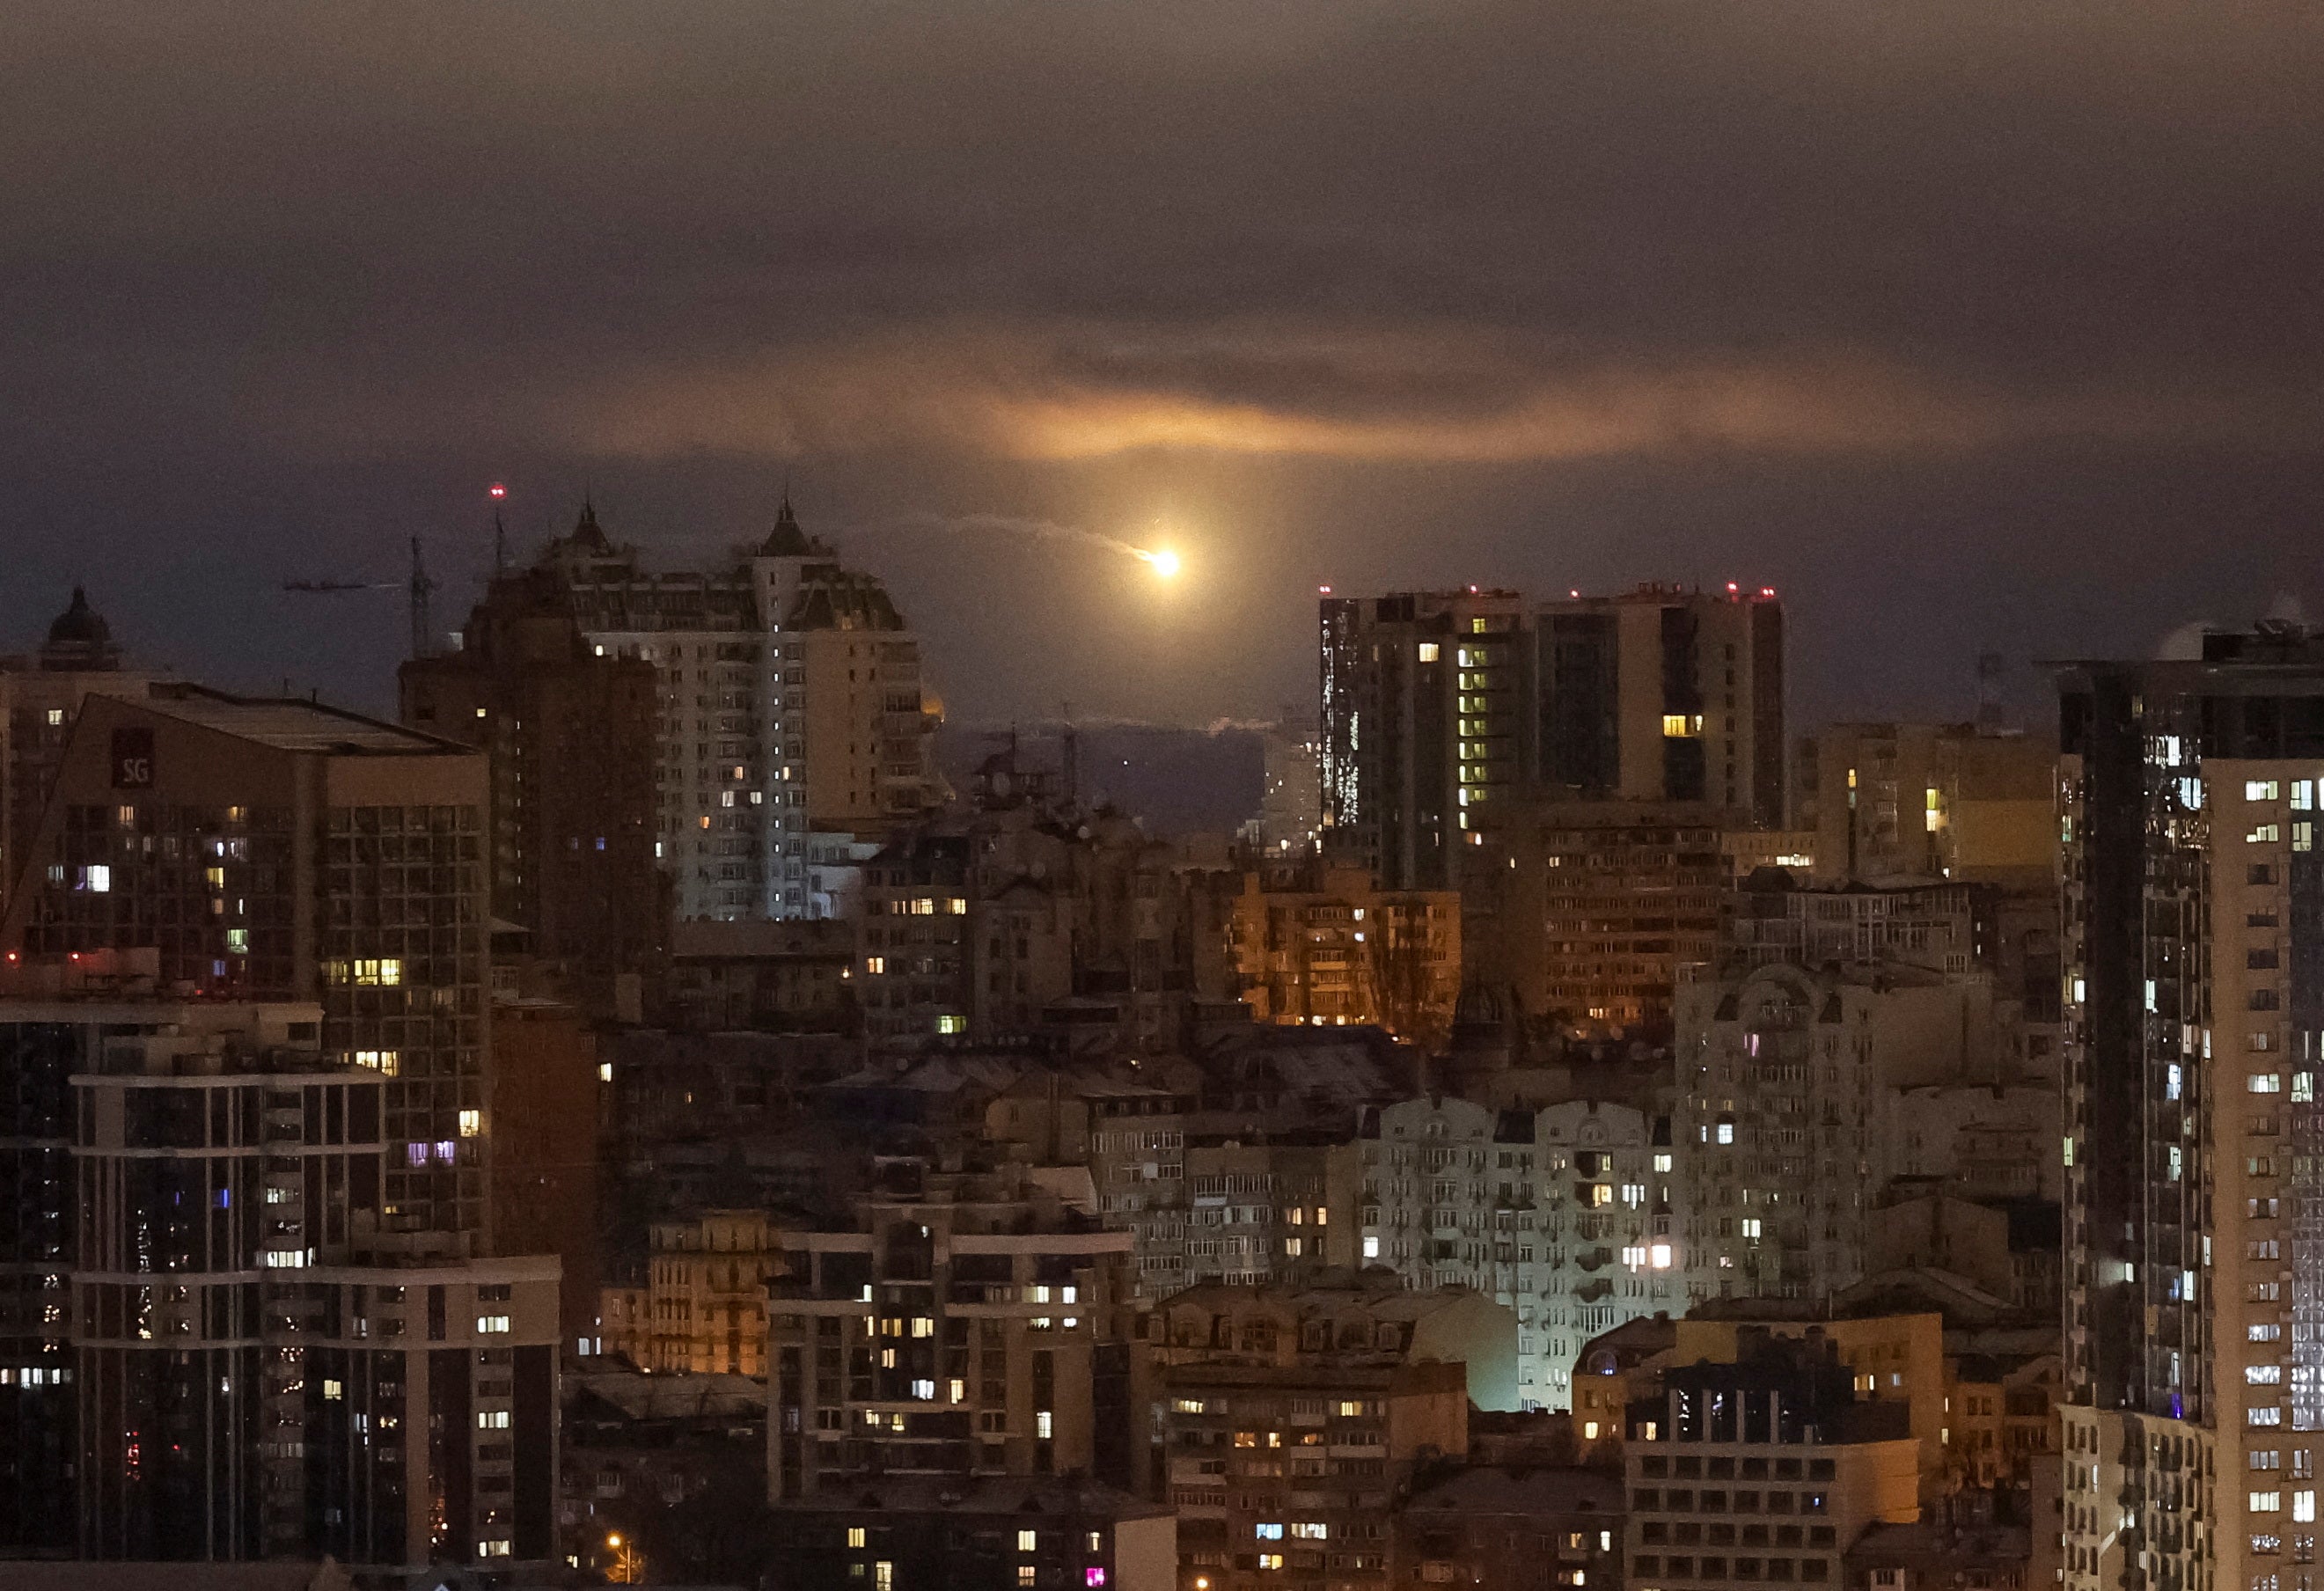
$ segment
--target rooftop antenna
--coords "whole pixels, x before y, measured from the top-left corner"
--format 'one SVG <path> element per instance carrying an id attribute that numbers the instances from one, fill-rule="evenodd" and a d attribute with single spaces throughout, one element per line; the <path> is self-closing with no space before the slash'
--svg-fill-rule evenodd
<path id="1" fill-rule="evenodd" d="M 436 583 L 426 572 L 420 537 L 414 535 L 410 539 L 410 571 L 408 586 L 410 629 L 410 657 L 417 658 L 428 656 L 432 631 L 430 618 L 430 600 Z"/>
<path id="2" fill-rule="evenodd" d="M 1978 690 L 1977 728 L 1981 734 L 1998 733 L 2004 726 L 2001 696 L 2001 685 L 2005 666 L 2003 655 L 1996 650 L 1984 650 L 1978 656 L 1977 665 Z"/>
<path id="3" fill-rule="evenodd" d="M 496 574 L 504 574 L 508 568 L 508 555 L 505 528 L 501 512 L 496 510 L 494 515 L 493 543 L 494 569 Z"/>
<path id="4" fill-rule="evenodd" d="M 1063 794 L 1065 805 L 1068 811 L 1078 811 L 1078 759 L 1077 732 L 1072 718 L 1072 705 L 1069 700 L 1062 700 L 1060 705 L 1063 749 Z"/>

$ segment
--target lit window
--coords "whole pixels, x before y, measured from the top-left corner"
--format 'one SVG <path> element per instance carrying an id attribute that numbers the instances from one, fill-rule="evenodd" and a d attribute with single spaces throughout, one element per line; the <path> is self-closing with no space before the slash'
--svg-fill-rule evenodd
<path id="1" fill-rule="evenodd" d="M 88 892 L 97 893 L 110 892 L 110 866 L 99 864 L 87 866 L 83 871 L 83 887 Z"/>
<path id="2" fill-rule="evenodd" d="M 2254 1094 L 2272 1094 L 2282 1091 L 2282 1075 L 2276 1071 L 2247 1074 L 2247 1091 Z"/>
<path id="3" fill-rule="evenodd" d="M 1052 1411 L 1040 1411 L 1036 1412 L 1036 1434 L 1038 1439 L 1047 1439 L 1052 1438 L 1054 1420 Z"/>
<path id="4" fill-rule="evenodd" d="M 488 1315 L 476 1317 L 476 1329 L 479 1334 L 502 1334 L 511 1331 L 511 1318 L 506 1315 Z"/>
<path id="5" fill-rule="evenodd" d="M 511 1539 L 489 1539 L 478 1542 L 479 1557 L 511 1557 L 512 1545 Z"/>
<path id="6" fill-rule="evenodd" d="M 598 1076 L 601 1082 L 610 1083 L 613 1080 L 613 1063 L 609 1062 L 601 1062 L 598 1067 Z"/>
<path id="7" fill-rule="evenodd" d="M 2278 798 L 2280 788 L 2277 781 L 2248 780 L 2245 787 L 2245 800 L 2249 801 L 2272 801 Z"/>
<path id="8" fill-rule="evenodd" d="M 1441 646 L 1435 642 L 1420 642 L 1417 647 L 1417 661 L 1424 663 L 1432 663 L 1439 661 L 1441 654 Z"/>
<path id="9" fill-rule="evenodd" d="M 966 1026 L 966 1017 L 954 1014 L 942 1014 L 936 1018 L 936 1030 L 941 1035 L 952 1035 L 964 1033 Z"/>
<path id="10" fill-rule="evenodd" d="M 468 1108 L 458 1111 L 458 1128 L 461 1137 L 475 1137 L 481 1132 L 481 1110 Z"/>
<path id="11" fill-rule="evenodd" d="M 1282 1540 L 1285 1535 L 1285 1526 L 1280 1522 L 1258 1522 L 1255 1527 L 1256 1538 L 1262 1540 Z"/>
<path id="12" fill-rule="evenodd" d="M 50 726 L 61 726 L 65 719 L 65 711 L 60 708 L 47 709 L 46 721 Z"/>
<path id="13" fill-rule="evenodd" d="M 882 975 L 886 972 L 885 958 L 881 956 L 866 957 L 865 969 L 868 975 Z"/>
<path id="14" fill-rule="evenodd" d="M 1031 1552 L 1037 1550 L 1038 1540 L 1038 1532 L 1030 1529 L 1020 1529 L 1017 1534 L 1017 1548 L 1019 1552 Z"/>
<path id="15" fill-rule="evenodd" d="M 853 1549 L 860 1549 L 867 1546 L 867 1531 L 865 1527 L 855 1526 L 847 1528 L 846 1538 L 846 1545 Z"/>
<path id="16" fill-rule="evenodd" d="M 511 1428 L 512 1419 L 510 1412 L 505 1410 L 478 1412 L 477 1425 L 479 1430 L 505 1430 Z"/>

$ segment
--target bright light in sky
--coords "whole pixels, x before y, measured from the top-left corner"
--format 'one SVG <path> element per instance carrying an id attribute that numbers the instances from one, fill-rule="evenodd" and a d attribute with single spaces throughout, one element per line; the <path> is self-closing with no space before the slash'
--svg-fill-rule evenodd
<path id="1" fill-rule="evenodd" d="M 1134 555 L 1148 564 L 1159 576 L 1167 579 L 1176 576 L 1181 571 L 1181 559 L 1176 552 L 1168 549 L 1153 549 L 1132 548 Z"/>

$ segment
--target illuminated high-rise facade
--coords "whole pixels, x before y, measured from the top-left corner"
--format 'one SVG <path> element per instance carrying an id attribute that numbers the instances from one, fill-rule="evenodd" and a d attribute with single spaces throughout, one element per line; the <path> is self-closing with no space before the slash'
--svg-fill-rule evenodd
<path id="1" fill-rule="evenodd" d="M 2074 666 L 2061 675 L 2062 897 L 2067 1097 L 2065 1585 L 2080 1591 L 2133 1582 L 2235 1591 L 2313 1591 L 2318 1464 L 2324 1452 L 2324 1118 L 2314 1101 L 2324 1055 L 2324 855 L 2315 845 L 2324 762 L 2324 639 L 2274 627 L 2206 636 L 2200 659 Z"/>
<path id="2" fill-rule="evenodd" d="M 613 543 L 587 507 L 571 534 L 549 544 L 540 564 L 561 578 L 586 643 L 606 656 L 641 658 L 655 666 L 659 682 L 659 773 L 656 846 L 673 887 L 678 918 L 727 920 L 809 916 L 817 909 L 809 873 L 811 831 L 878 836 L 937 802 L 942 789 L 928 749 L 936 713 L 922 691 L 918 643 L 877 578 L 844 567 L 832 547 L 804 533 L 786 500 L 768 534 L 738 561 L 712 573 L 650 573 L 641 566 L 635 548 Z"/>
<path id="3" fill-rule="evenodd" d="M 1323 595 L 1320 605 L 1319 660 L 1323 849 L 1333 860 L 1372 868 L 1385 888 L 1456 887 L 1462 846 L 1473 845 L 1487 812 L 1527 793 L 1545 799 L 1675 803 L 1714 807 L 1737 824 L 1781 828 L 1788 809 L 1784 612 L 1772 589 L 1711 593 L 1650 584 L 1616 597 L 1580 597 L 1535 605 L 1516 591 L 1469 589 L 1365 598 Z"/>
<path id="4" fill-rule="evenodd" d="M 1573 597 L 1545 604 L 1532 618 L 1537 648 L 1539 779 L 1544 786 L 1591 797 L 1709 804 L 1757 828 L 1783 828 L 1788 808 L 1784 610 L 1773 589 L 1703 591 L 1649 584 L 1615 597 Z"/>
<path id="5" fill-rule="evenodd" d="M 1457 852 L 1472 831 L 1472 814 L 1490 802 L 1511 800 L 1526 777 L 1530 760 L 1533 677 L 1524 599 L 1516 592 L 1469 590 L 1397 593 L 1377 598 L 1323 597 L 1321 611 L 1323 844 L 1328 858 L 1372 870 L 1383 889 L 1454 888 L 1460 867 Z"/>

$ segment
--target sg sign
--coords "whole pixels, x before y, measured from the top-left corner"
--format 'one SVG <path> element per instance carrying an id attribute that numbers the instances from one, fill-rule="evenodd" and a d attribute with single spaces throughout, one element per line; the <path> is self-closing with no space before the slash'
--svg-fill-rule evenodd
<path id="1" fill-rule="evenodd" d="M 123 727 L 111 731 L 112 787 L 120 791 L 152 788 L 154 776 L 154 732 L 150 727 Z"/>

